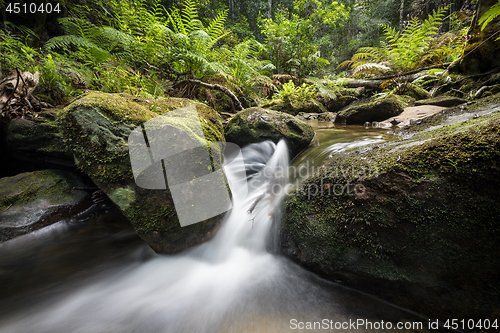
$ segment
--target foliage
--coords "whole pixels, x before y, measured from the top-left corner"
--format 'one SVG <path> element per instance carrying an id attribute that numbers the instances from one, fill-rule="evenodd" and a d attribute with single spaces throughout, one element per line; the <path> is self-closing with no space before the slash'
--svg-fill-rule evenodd
<path id="1" fill-rule="evenodd" d="M 20 36 L 12 33 L 7 30 L 0 30 L 0 52 L 2 56 L 0 60 L 2 71 L 7 72 L 13 71 L 16 68 L 30 70 L 35 64 L 36 60 L 35 60 L 39 53 L 37 50 L 30 47 L 25 44 Z"/>
<path id="2" fill-rule="evenodd" d="M 328 100 L 336 100 L 341 97 L 346 96 L 356 96 L 360 93 L 355 89 L 346 87 L 347 80 L 343 79 L 331 80 L 322 79 L 314 77 L 308 77 L 308 81 L 313 84 L 316 90 L 318 95 Z"/>
<path id="3" fill-rule="evenodd" d="M 260 18 L 261 31 L 266 37 L 266 49 L 264 54 L 276 67 L 278 72 L 302 75 L 312 75 L 318 72 L 320 69 L 329 64 L 328 60 L 321 57 L 320 47 L 318 42 L 321 36 L 324 35 L 324 27 L 336 27 L 341 21 L 347 17 L 350 9 L 341 4 L 333 2 L 328 5 L 321 1 L 317 0 L 295 0 L 293 9 L 291 12 L 285 8 L 281 8 L 276 14 L 274 19 L 264 18 Z"/>
<path id="4" fill-rule="evenodd" d="M 479 20 L 478 22 L 481 26 L 481 30 L 484 30 L 488 24 L 500 15 L 500 0 L 498 3 L 492 6 L 489 10 L 485 12 Z M 496 40 L 496 41 L 500 40 L 499 36 Z"/>
<path id="5" fill-rule="evenodd" d="M 294 82 L 291 80 L 286 83 L 284 83 L 278 93 L 273 96 L 273 101 L 282 100 L 292 97 L 298 101 L 306 101 L 314 98 L 316 95 L 315 87 L 312 85 L 308 85 L 304 83 L 300 86 L 295 86 Z"/>
<path id="6" fill-rule="evenodd" d="M 465 40 L 465 30 L 463 29 L 458 32 L 445 34 L 437 38 L 435 38 L 443 21 L 444 16 L 449 6 L 445 6 L 435 11 L 422 23 L 416 16 L 411 20 L 406 28 L 401 32 L 387 25 L 383 26 L 386 42 L 380 47 L 368 47 L 360 48 L 350 60 L 345 61 L 338 66 L 343 67 L 351 67 L 354 69 L 353 74 L 378 74 L 383 73 L 392 68 L 396 70 L 407 71 L 417 68 L 421 65 L 439 63 L 452 60 L 460 55 L 462 45 Z"/>

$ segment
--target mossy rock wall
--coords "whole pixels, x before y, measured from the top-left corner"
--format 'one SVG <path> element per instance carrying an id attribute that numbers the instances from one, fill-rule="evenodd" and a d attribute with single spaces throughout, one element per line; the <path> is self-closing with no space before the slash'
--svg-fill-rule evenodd
<path id="1" fill-rule="evenodd" d="M 128 137 L 131 131 L 152 118 L 182 107 L 195 104 L 200 117 L 203 133 L 207 141 L 224 142 L 222 123 L 220 116 L 214 110 L 203 104 L 186 99 L 168 98 L 153 100 L 137 98 L 127 94 L 109 94 L 97 92 L 91 92 L 80 97 L 65 109 L 59 119 L 65 135 L 65 139 L 72 151 L 76 163 L 119 207 L 130 221 L 140 236 L 158 253 L 174 253 L 210 239 L 218 228 L 222 216 L 214 217 L 202 222 L 183 227 L 180 226 L 170 191 L 145 189 L 137 186 L 134 180 L 128 149 Z M 189 129 L 189 119 L 179 120 L 171 125 L 184 131 Z M 214 163 L 220 165 L 220 155 L 214 155 Z M 192 138 L 198 141 L 202 138 Z"/>
<path id="2" fill-rule="evenodd" d="M 308 124 L 288 114 L 271 110 L 267 110 L 262 108 L 253 107 L 239 112 L 232 118 L 226 126 L 225 131 L 226 141 L 235 143 L 241 147 L 250 144 L 270 140 L 277 143 L 282 139 L 286 140 L 290 150 L 290 154 L 292 158 L 309 145 L 315 134 L 313 128 Z"/>
<path id="3" fill-rule="evenodd" d="M 498 56 L 500 52 L 500 42 L 495 39 L 499 38 L 497 33 L 500 29 L 500 15 L 494 19 L 482 30 L 478 20 L 493 6 L 499 2 L 496 0 L 483 0 L 478 3 L 477 11 L 467 34 L 473 38 L 468 39 L 462 53 L 462 57 L 451 65 L 449 69 L 450 72 L 459 72 L 465 74 L 474 74 L 487 72 L 500 66 L 500 57 Z"/>
<path id="4" fill-rule="evenodd" d="M 327 278 L 352 286 L 428 316 L 447 320 L 452 313 L 455 318 L 479 318 L 496 317 L 500 310 L 500 203 L 498 196 L 500 185 L 500 112 L 473 120 L 418 134 L 409 139 L 386 143 L 361 153 L 351 151 L 335 157 L 286 199 L 286 207 L 282 222 L 282 253 Z"/>

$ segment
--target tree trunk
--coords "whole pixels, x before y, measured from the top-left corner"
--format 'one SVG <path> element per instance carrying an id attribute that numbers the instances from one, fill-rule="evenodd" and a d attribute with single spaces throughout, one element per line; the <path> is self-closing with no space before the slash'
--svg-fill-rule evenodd
<path id="1" fill-rule="evenodd" d="M 404 9 L 405 1 L 403 0 L 401 0 L 400 13 L 400 14 L 399 30 L 402 31 L 403 31 L 404 27 Z"/>
<path id="2" fill-rule="evenodd" d="M 466 44 L 464 49 L 462 58 L 451 66 L 448 70 L 468 75 L 473 74 L 483 73 L 495 68 L 500 67 L 500 41 L 495 41 L 500 35 L 497 31 L 500 31 L 500 16 L 497 17 L 487 25 L 485 29 L 481 32 L 481 27 L 478 23 L 479 18 L 499 0 L 479 0 L 475 16 L 471 24 L 468 34 L 473 36 Z"/>
<path id="3" fill-rule="evenodd" d="M 272 17 L 272 0 L 268 0 L 268 19 L 271 19 Z"/>
<path id="4" fill-rule="evenodd" d="M 229 2 L 228 6 L 229 6 L 231 21 L 232 24 L 234 24 L 234 0 L 228 0 Z"/>

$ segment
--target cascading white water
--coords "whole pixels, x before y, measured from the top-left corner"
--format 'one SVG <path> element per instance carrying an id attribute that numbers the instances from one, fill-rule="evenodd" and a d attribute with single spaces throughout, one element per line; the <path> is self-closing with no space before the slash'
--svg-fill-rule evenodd
<path id="1" fill-rule="evenodd" d="M 344 321 L 360 317 L 365 318 L 376 312 L 390 316 L 372 298 L 352 297 L 347 291 L 339 292 L 336 287 L 322 281 L 285 259 L 276 256 L 266 251 L 272 240 L 273 224 L 279 223 L 279 207 L 288 183 L 288 162 L 287 147 L 283 141 L 276 145 L 268 142 L 245 147 L 242 152 L 245 160 L 245 169 L 239 163 L 229 163 L 224 167 L 233 196 L 233 208 L 227 214 L 220 230 L 213 240 L 177 255 L 169 256 L 157 256 L 143 263 L 115 270 L 111 273 L 103 274 L 82 286 L 69 286 L 61 293 L 46 296 L 45 301 L 22 312 L 0 320 L 0 332 L 11 333 L 137 333 L 158 332 L 170 333 L 225 332 L 290 332 L 290 320 L 305 321 L 327 320 Z M 359 311 L 359 302 L 363 303 L 363 311 Z M 366 309 L 373 305 L 371 312 Z"/>

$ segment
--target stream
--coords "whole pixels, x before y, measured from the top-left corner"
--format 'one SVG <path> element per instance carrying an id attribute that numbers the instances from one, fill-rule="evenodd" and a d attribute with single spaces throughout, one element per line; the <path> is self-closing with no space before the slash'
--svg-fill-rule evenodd
<path id="1" fill-rule="evenodd" d="M 121 213 L 115 207 L 103 206 L 1 244 L 0 251 L 0 333 L 107 333 L 160 332 L 170 333 L 231 332 L 428 332 L 429 319 L 371 296 L 325 280 L 302 268 L 284 257 L 275 254 L 279 240 L 276 233 L 279 227 L 281 201 L 290 183 L 305 176 L 288 174 L 289 162 L 286 144 L 265 142 L 248 146 L 242 150 L 245 164 L 244 171 L 236 164 L 228 163 L 224 168 L 233 194 L 233 208 L 227 213 L 218 234 L 210 241 L 175 255 L 156 255 L 135 233 Z M 315 143 L 292 162 L 296 169 L 311 173 L 315 167 L 345 149 L 388 140 L 384 130 L 353 127 L 346 129 L 318 129 Z"/>

